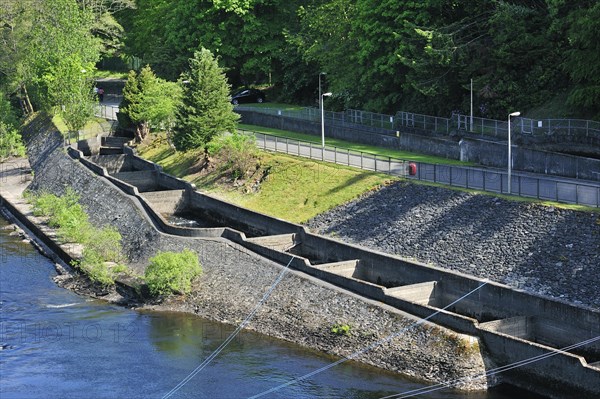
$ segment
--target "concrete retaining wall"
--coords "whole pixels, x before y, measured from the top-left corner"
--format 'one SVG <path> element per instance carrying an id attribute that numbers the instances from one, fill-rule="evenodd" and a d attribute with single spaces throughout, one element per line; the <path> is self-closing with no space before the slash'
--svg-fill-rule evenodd
<path id="1" fill-rule="evenodd" d="M 452 159 L 476 163 L 485 166 L 505 168 L 507 164 L 507 150 L 506 143 L 468 137 L 463 137 L 460 146 L 457 140 L 412 133 L 412 129 L 401 130 L 398 138 L 395 131 L 383 129 L 376 129 L 371 132 L 360 130 L 348 124 L 333 125 L 325 123 L 325 136 L 354 142 L 410 151 Z M 513 166 L 514 170 L 582 179 L 596 181 L 600 181 L 600 160 L 546 151 L 539 150 L 534 147 L 525 147 L 513 145 Z M 264 114 L 257 112 L 243 110 L 238 112 L 241 116 L 244 123 L 321 136 L 321 123 L 300 119 Z"/>
<path id="2" fill-rule="evenodd" d="M 460 150 L 456 141 L 432 137 L 424 137 L 405 132 L 397 135 L 395 131 L 364 126 L 364 129 L 358 129 L 352 125 L 337 122 L 335 125 L 325 124 L 325 136 L 360 143 L 396 149 L 400 149 L 434 155 L 451 159 L 459 159 Z M 299 119 L 265 114 L 249 111 L 237 111 L 242 117 L 243 123 L 315 135 L 321 137 L 321 123 Z"/>
<path id="3" fill-rule="evenodd" d="M 513 155 L 513 166 L 514 170 L 568 177 L 596 181 L 600 181 L 600 160 L 532 149 L 513 145 L 512 151 Z M 468 138 L 462 138 L 460 146 L 461 160 L 504 169 L 508 163 L 507 144 Z"/>

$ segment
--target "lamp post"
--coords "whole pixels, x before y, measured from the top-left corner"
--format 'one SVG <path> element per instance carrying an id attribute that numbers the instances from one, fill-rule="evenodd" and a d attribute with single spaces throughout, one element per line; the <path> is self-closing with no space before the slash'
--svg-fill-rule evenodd
<path id="1" fill-rule="evenodd" d="M 328 97 L 332 95 L 332 94 L 333 93 L 329 92 L 328 93 L 324 93 L 320 98 L 321 104 L 321 128 L 322 138 L 322 142 L 323 154 L 324 152 L 325 143 L 324 124 L 324 108 L 323 104 L 324 100 L 324 97 Z"/>
<path id="2" fill-rule="evenodd" d="M 321 76 L 327 74 L 324 72 L 320 72 L 319 75 L 319 98 L 318 96 L 319 108 L 322 115 L 323 113 L 323 102 L 321 84 Z M 324 143 L 323 141 L 323 145 L 324 147 Z M 323 121 L 323 116 L 322 119 Z"/>
<path id="3" fill-rule="evenodd" d="M 516 117 L 520 115 L 520 112 L 513 112 L 508 115 L 508 179 L 507 184 L 508 190 L 508 194 L 511 194 L 511 178 L 512 167 L 511 144 L 511 117 Z"/>

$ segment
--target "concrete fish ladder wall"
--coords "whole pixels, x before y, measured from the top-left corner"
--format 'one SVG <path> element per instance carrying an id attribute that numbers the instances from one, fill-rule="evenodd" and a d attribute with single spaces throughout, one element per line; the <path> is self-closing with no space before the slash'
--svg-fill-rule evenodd
<path id="1" fill-rule="evenodd" d="M 177 307 L 214 320 L 231 323 L 248 315 L 283 269 L 282 265 L 257 254 L 238 243 L 252 244 L 243 233 L 228 228 L 206 229 L 187 229 L 170 225 L 170 235 L 160 227 L 168 225 L 160 214 L 154 213 L 136 188 L 109 175 L 105 168 L 84 158 L 76 151 L 64 149 L 60 135 L 48 120 L 38 115 L 26 134 L 29 159 L 35 176 L 31 188 L 61 195 L 68 186 L 78 192 L 92 222 L 97 225 L 115 225 L 123 236 L 123 244 L 135 270 L 142 272 L 149 258 L 159 251 L 191 249 L 198 253 L 203 266 L 203 274 L 198 282 L 198 289 L 183 302 L 177 301 Z M 380 302 L 361 296 L 299 271 L 289 270 L 281 283 L 248 326 L 252 330 L 340 356 L 349 356 L 394 334 L 394 338 L 352 359 L 430 382 L 461 381 L 457 386 L 462 389 L 484 389 L 498 382 L 496 378 L 469 378 L 484 372 L 494 364 L 485 359 L 478 339 L 427 322 L 421 323 L 419 318 Z M 242 223 L 249 225 L 259 221 L 270 230 L 279 231 L 302 227 L 282 221 L 266 220 L 264 216 L 239 208 L 233 217 L 249 218 Z M 187 183 L 163 174 L 154 166 L 138 159 L 122 160 L 126 168 L 136 163 L 139 170 L 154 170 L 159 183 L 178 190 Z M 351 325 L 351 332 L 348 337 L 332 334 L 331 327 L 337 323 Z M 112 158 L 114 172 L 118 170 L 119 159 Z M 216 206 L 216 200 L 208 198 L 206 202 Z"/>

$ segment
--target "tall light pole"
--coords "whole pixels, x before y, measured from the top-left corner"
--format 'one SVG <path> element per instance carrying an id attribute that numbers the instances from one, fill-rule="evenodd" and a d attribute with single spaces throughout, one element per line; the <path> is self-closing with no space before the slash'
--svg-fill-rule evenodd
<path id="1" fill-rule="evenodd" d="M 470 86 L 470 126 L 469 131 L 472 132 L 473 132 L 473 124 L 474 120 L 473 113 L 473 80 L 471 77 Z"/>
<path id="2" fill-rule="evenodd" d="M 320 72 L 319 75 L 319 95 L 318 100 L 319 104 L 319 108 L 321 111 L 322 113 L 323 104 L 322 100 L 321 77 L 322 75 L 326 75 L 326 73 L 324 72 Z"/>
<path id="3" fill-rule="evenodd" d="M 511 178 L 512 167 L 511 144 L 511 117 L 515 117 L 520 116 L 520 112 L 513 112 L 508 115 L 508 180 L 507 184 L 508 190 L 508 194 L 511 194 Z"/>
<path id="4" fill-rule="evenodd" d="M 321 124 L 322 142 L 322 146 L 324 152 L 325 143 L 324 116 L 324 108 L 323 104 L 324 100 L 324 97 L 328 97 L 332 95 L 332 94 L 333 93 L 329 92 L 328 93 L 324 93 L 320 98 L 321 104 Z"/>

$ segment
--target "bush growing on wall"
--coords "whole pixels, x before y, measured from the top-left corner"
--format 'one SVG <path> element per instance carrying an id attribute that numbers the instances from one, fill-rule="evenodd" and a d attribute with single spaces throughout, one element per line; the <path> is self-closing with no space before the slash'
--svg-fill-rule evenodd
<path id="1" fill-rule="evenodd" d="M 47 193 L 36 195 L 30 193 L 26 195 L 32 204 L 34 215 L 48 217 L 48 226 L 58 228 L 58 235 L 63 241 L 79 243 L 84 246 L 82 257 L 76 264 L 87 274 L 90 279 L 103 285 L 113 285 L 118 272 L 123 272 L 126 268 L 116 263 L 122 262 L 121 235 L 114 227 L 95 228 L 89 221 L 88 216 L 82 206 L 78 203 L 79 197 L 75 191 L 69 187 L 64 195 L 60 197 Z"/>
<path id="2" fill-rule="evenodd" d="M 150 263 L 145 272 L 145 280 L 152 295 L 163 295 L 172 293 L 183 294 L 191 292 L 191 282 L 193 278 L 201 274 L 202 270 L 197 255 L 193 252 L 187 249 L 179 253 L 173 252 L 159 252 L 157 255 L 150 259 Z"/>

